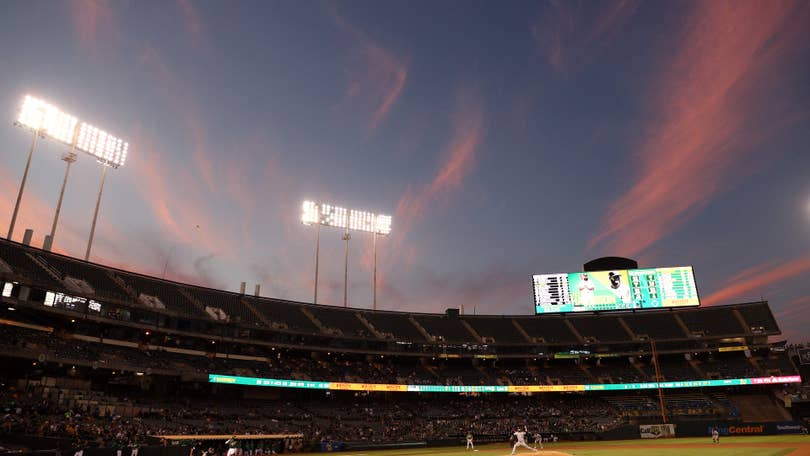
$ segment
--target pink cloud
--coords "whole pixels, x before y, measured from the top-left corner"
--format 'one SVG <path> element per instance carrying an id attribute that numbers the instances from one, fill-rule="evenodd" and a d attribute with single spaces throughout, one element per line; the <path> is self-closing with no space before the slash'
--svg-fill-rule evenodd
<path id="1" fill-rule="evenodd" d="M 745 279 L 738 281 L 726 281 L 722 288 L 701 299 L 702 304 L 709 306 L 724 303 L 728 303 L 735 299 L 749 297 L 753 294 L 757 294 L 768 287 L 790 279 L 801 276 L 810 272 L 810 255 L 804 255 L 784 263 L 776 264 L 771 262 L 767 268 L 761 268 L 755 267 L 757 274 L 745 274 Z"/>
<path id="2" fill-rule="evenodd" d="M 411 229 L 421 220 L 432 205 L 445 203 L 450 196 L 462 190 L 465 179 L 474 171 L 476 155 L 484 140 L 485 130 L 485 118 L 483 98 L 477 89 L 466 88 L 459 91 L 451 120 L 452 132 L 447 144 L 440 155 L 441 160 L 431 181 L 420 186 L 410 188 L 402 194 L 397 204 L 393 217 L 395 226 L 389 239 L 385 239 L 384 259 L 397 257 L 400 264 L 411 264 L 418 253 L 414 244 L 405 242 Z M 371 250 L 366 250 L 363 255 L 363 265 L 371 265 Z M 380 276 L 385 272 L 379 271 Z"/>
<path id="3" fill-rule="evenodd" d="M 42 196 L 29 180 L 22 199 L 13 237 L 14 241 L 21 242 L 26 229 L 34 229 L 34 234 L 31 245 L 41 248 L 44 242 L 44 236 L 50 233 L 55 210 L 57 195 L 53 195 L 52 199 Z M 80 258 L 84 257 L 89 235 L 89 220 L 77 224 L 63 211 L 58 224 L 53 248 L 55 252 Z M 0 193 L 14 197 L 0 199 L 0 214 L 8 216 L 0 218 L 0 228 L 5 238 L 12 214 L 21 176 L 12 176 L 7 169 L 0 169 Z M 126 237 L 117 227 L 104 221 L 102 200 L 101 213 L 95 234 L 94 247 L 100 244 L 119 244 L 126 241 Z M 94 258 L 99 257 L 94 254 Z"/>
<path id="4" fill-rule="evenodd" d="M 727 188 L 741 173 L 739 162 L 758 144 L 796 118 L 771 99 L 771 91 L 780 84 L 779 78 L 770 76 L 783 64 L 802 24 L 794 15 L 798 2 L 694 2 L 679 49 L 668 63 L 663 66 L 651 93 L 648 132 L 634 156 L 638 164 L 638 176 L 632 186 L 609 206 L 601 231 L 590 240 L 590 247 L 603 243 L 613 251 L 623 255 L 637 255 L 676 229 L 707 204 L 713 196 Z M 774 114 L 765 126 L 758 121 L 766 105 Z"/>
<path id="5" fill-rule="evenodd" d="M 596 50 L 606 45 L 635 12 L 640 2 L 639 0 L 622 0 L 611 2 L 581 2 L 573 1 L 551 1 L 551 8 L 531 30 L 539 50 L 545 57 L 552 68 L 561 73 L 576 69 L 587 62 Z M 582 12 L 592 13 L 587 15 Z"/>
<path id="6" fill-rule="evenodd" d="M 479 91 L 470 89 L 464 89 L 458 94 L 456 107 L 452 118 L 453 132 L 449 142 L 442 153 L 443 157 L 435 175 L 430 183 L 415 190 L 410 190 L 404 193 L 399 201 L 395 212 L 399 222 L 411 223 L 421 217 L 430 203 L 441 199 L 454 192 L 461 190 L 465 178 L 473 171 L 477 150 L 483 141 L 485 129 L 485 120 L 483 102 Z"/>
<path id="7" fill-rule="evenodd" d="M 170 65 L 160 52 L 155 47 L 147 46 L 141 52 L 140 59 L 143 66 L 151 75 L 167 88 L 171 94 L 167 101 L 184 125 L 192 144 L 192 160 L 209 190 L 214 191 L 218 187 L 214 171 L 219 166 L 211 157 L 208 151 L 208 145 L 207 130 L 198 105 L 195 96 L 189 92 L 182 79 Z"/>
<path id="8" fill-rule="evenodd" d="M 339 29 L 351 36 L 357 46 L 355 52 L 359 53 L 362 64 L 358 65 L 351 65 L 347 73 L 349 78 L 344 96 L 347 100 L 361 98 L 361 103 L 368 112 L 370 131 L 376 129 L 387 116 L 404 89 L 407 80 L 409 64 L 406 59 L 401 58 L 381 45 L 362 30 L 349 22 L 333 6 L 330 10 L 330 15 Z"/>
<path id="9" fill-rule="evenodd" d="M 81 46 L 87 51 L 91 53 L 96 53 L 99 30 L 101 28 L 112 19 L 112 15 L 109 3 L 105 0 L 71 0 L 68 4 L 69 12 L 78 35 Z"/>
<path id="10" fill-rule="evenodd" d="M 203 24 L 199 14 L 195 6 L 193 5 L 191 0 L 177 0 L 179 6 L 183 15 L 184 23 L 192 39 L 193 45 L 199 45 L 203 36 Z"/>
<path id="11" fill-rule="evenodd" d="M 774 316 L 781 322 L 785 322 L 788 320 L 794 320 L 795 318 L 802 317 L 808 314 L 808 310 L 807 306 L 810 305 L 810 296 L 804 296 L 787 303 L 781 306 L 778 311 L 774 312 Z"/>

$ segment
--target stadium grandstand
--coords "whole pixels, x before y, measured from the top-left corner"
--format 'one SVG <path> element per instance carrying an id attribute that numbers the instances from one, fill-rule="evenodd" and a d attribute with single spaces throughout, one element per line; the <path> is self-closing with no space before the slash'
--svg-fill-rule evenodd
<path id="1" fill-rule="evenodd" d="M 462 315 L 452 309 L 436 314 L 346 309 L 228 292 L 168 281 L 79 260 L 0 239 L 0 350 L 4 419 L 0 432 L 2 444 L 69 450 L 133 447 L 150 454 L 188 454 L 188 447 L 168 443 L 206 441 L 204 445 L 224 450 L 222 436 L 239 435 L 244 445 L 257 453 L 369 447 L 386 444 L 457 444 L 471 431 L 479 441 L 503 441 L 516 427 L 529 426 L 534 432 L 577 440 L 637 435 L 640 424 L 676 422 L 680 432 L 702 434 L 708 426 L 730 423 L 800 423 L 808 417 L 808 390 L 799 383 L 802 348 L 775 341 L 781 331 L 766 301 L 699 308 L 526 316 Z"/>

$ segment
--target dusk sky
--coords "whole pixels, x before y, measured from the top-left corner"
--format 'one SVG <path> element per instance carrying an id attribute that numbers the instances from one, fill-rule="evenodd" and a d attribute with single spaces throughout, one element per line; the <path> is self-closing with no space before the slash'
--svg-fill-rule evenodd
<path id="1" fill-rule="evenodd" d="M 0 15 L 0 202 L 0 231 L 5 236 L 33 135 L 12 124 L 24 94 L 36 95 L 131 142 L 127 164 L 108 173 L 91 261 L 181 281 L 234 291 L 242 281 L 262 284 L 262 295 L 312 302 L 316 229 L 300 224 L 301 202 L 308 199 L 393 215 L 392 235 L 379 239 L 379 309 L 440 312 L 452 306 L 481 314 L 532 314 L 532 273 L 578 271 L 587 260 L 611 254 L 636 258 L 642 267 L 693 265 L 703 306 L 768 299 L 785 334 L 792 341 L 808 340 L 810 315 L 810 2 L 804 1 L 406 1 L 52 1 L 6 0 Z M 37 247 L 50 228 L 64 171 L 63 145 L 43 140 L 36 149 L 13 240 L 21 241 L 25 228 L 34 228 Z M 54 250 L 83 259 L 103 167 L 82 155 L 72 168 Z M 321 304 L 343 305 L 343 244 L 339 229 L 321 230 Z M 356 233 L 350 243 L 349 306 L 371 307 L 371 235 Z"/>

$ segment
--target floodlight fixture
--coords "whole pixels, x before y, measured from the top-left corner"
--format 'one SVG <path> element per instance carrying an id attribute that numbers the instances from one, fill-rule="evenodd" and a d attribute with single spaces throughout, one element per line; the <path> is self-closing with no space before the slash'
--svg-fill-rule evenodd
<path id="1" fill-rule="evenodd" d="M 311 201 L 304 201 L 302 207 L 302 223 L 306 225 L 319 224 L 332 227 L 379 234 L 386 235 L 390 233 L 392 220 L 391 216 L 365 211 L 353 209 L 349 210 L 343 207 L 327 204 L 318 203 Z"/>
<path id="2" fill-rule="evenodd" d="M 100 162 L 114 168 L 117 168 L 124 165 L 128 152 L 129 144 L 121 139 L 114 136 L 86 122 L 82 122 L 80 126 L 76 146 L 80 150 L 93 156 Z"/>
<path id="3" fill-rule="evenodd" d="M 17 125 L 37 133 L 44 137 L 48 137 L 64 144 L 71 145 L 75 135 L 75 131 L 78 120 L 76 117 L 66 113 L 54 105 L 48 103 L 41 99 L 26 95 L 23 100 L 16 122 Z"/>
<path id="4" fill-rule="evenodd" d="M 316 241 L 316 251 L 314 303 L 317 304 L 318 288 L 320 225 L 327 226 L 345 230 L 342 240 L 346 241 L 344 277 L 344 308 L 348 303 L 348 243 L 351 238 L 350 231 L 368 232 L 373 234 L 373 307 L 375 311 L 377 306 L 376 291 L 377 277 L 376 270 L 376 248 L 378 235 L 387 235 L 391 233 L 392 220 L 391 216 L 361 210 L 349 209 L 339 206 L 306 200 L 302 205 L 302 213 L 301 220 L 304 225 L 316 225 L 317 230 Z"/>
<path id="5" fill-rule="evenodd" d="M 85 256 L 85 261 L 89 261 L 97 221 L 107 170 L 109 168 L 117 169 L 125 164 L 129 147 L 128 143 L 117 137 L 86 122 L 81 122 L 76 142 L 76 148 L 94 157 L 103 167 L 102 177 L 95 209 Z"/>
<path id="6" fill-rule="evenodd" d="M 70 153 L 63 155 L 63 159 L 67 164 L 50 234 L 46 241 L 46 248 L 50 248 L 54 238 L 70 167 L 77 157 L 75 151 L 79 150 L 93 156 L 104 168 L 86 253 L 85 260 L 89 259 L 106 173 L 108 167 L 117 168 L 125 164 L 129 147 L 128 143 L 117 137 L 86 122 L 80 122 L 76 117 L 66 113 L 56 106 L 31 95 L 24 96 L 15 124 L 33 132 L 34 136 L 18 194 L 7 237 L 12 238 L 22 196 L 30 167 L 32 157 L 38 138 L 49 138 L 71 147 Z"/>
<path id="7" fill-rule="evenodd" d="M 21 127 L 33 132 L 33 139 L 29 152 L 7 235 L 7 239 L 11 240 L 12 238 L 33 154 L 38 138 L 44 138 L 48 137 L 64 144 L 71 144 L 75 135 L 76 126 L 78 121 L 76 117 L 66 113 L 57 107 L 41 99 L 29 95 L 25 95 L 19 110 L 15 124 Z"/>

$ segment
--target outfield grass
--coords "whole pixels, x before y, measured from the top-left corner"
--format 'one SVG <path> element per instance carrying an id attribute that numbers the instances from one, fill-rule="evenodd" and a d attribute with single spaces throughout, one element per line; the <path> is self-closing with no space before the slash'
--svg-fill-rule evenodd
<path id="1" fill-rule="evenodd" d="M 558 456 L 562 453 L 578 456 L 759 456 L 810 455 L 810 437 L 795 435 L 789 436 L 736 437 L 722 437 L 720 445 L 712 445 L 710 437 L 651 440 L 634 440 L 587 442 L 561 442 L 554 444 L 545 444 L 544 450 L 537 456 Z M 465 450 L 463 443 L 456 447 L 430 448 L 418 448 L 394 450 L 362 451 L 347 451 L 339 454 L 343 456 L 508 456 L 511 452 L 511 447 L 504 443 L 476 446 L 477 452 Z M 528 450 L 520 449 L 516 454 L 527 455 L 535 454 Z"/>

